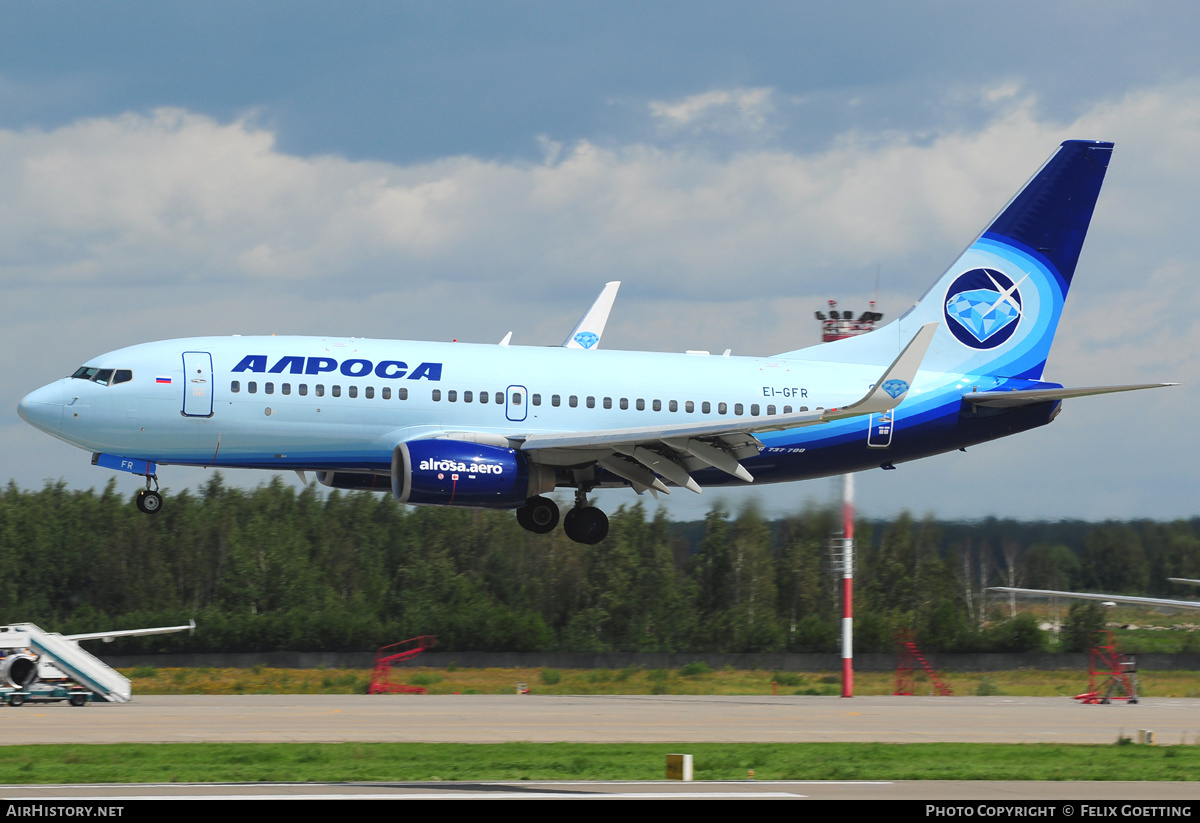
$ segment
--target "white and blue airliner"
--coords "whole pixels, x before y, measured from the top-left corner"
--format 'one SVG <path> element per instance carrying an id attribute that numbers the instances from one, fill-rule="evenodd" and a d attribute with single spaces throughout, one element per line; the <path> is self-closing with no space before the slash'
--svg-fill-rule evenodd
<path id="1" fill-rule="evenodd" d="M 547 494 L 558 488 L 575 489 L 575 504 L 562 519 L 569 538 L 594 544 L 608 533 L 606 514 L 586 501 L 593 488 L 621 487 L 654 493 L 712 485 L 785 482 L 881 467 L 955 450 L 1044 425 L 1056 418 L 1064 398 L 1152 387 L 1148 385 L 1069 388 L 1042 379 L 1044 366 L 1112 152 L 1112 142 L 1066 141 L 920 300 L 899 319 L 868 334 L 771 356 L 744 357 L 596 350 L 597 333 L 581 326 L 572 336 L 577 345 L 550 348 L 329 337 L 203 337 L 140 344 L 91 358 L 75 372 L 23 397 L 18 412 L 30 425 L 92 453 L 92 464 L 145 477 L 136 504 L 148 514 L 161 509 L 157 467 L 174 465 L 312 471 L 325 486 L 390 492 L 402 503 L 515 509 L 520 525 L 538 534 L 554 530 L 560 508 Z"/>

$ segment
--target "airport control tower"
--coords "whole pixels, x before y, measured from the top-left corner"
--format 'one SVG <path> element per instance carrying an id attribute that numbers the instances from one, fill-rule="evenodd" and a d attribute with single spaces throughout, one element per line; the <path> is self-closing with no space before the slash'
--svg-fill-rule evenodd
<path id="1" fill-rule="evenodd" d="M 815 312 L 816 318 L 821 322 L 822 330 L 822 342 L 830 342 L 867 333 L 874 330 L 878 321 L 882 319 L 883 315 L 875 310 L 875 301 L 870 301 L 869 310 L 864 312 L 855 320 L 853 310 L 837 310 L 837 300 L 828 300 L 828 316 L 822 311 Z"/>
<path id="2" fill-rule="evenodd" d="M 847 473 L 843 478 L 843 517 L 842 530 L 829 541 L 834 563 L 842 578 L 842 697 L 853 697 L 853 595 L 854 541 L 853 475 Z M 817 310 L 814 315 L 822 324 L 822 342 L 830 342 L 864 334 L 874 330 L 883 315 L 875 310 L 875 300 L 869 301 L 869 309 L 855 319 L 853 310 L 837 310 L 837 301 L 828 300 L 828 314 Z M 891 419 L 890 414 L 883 423 L 887 426 L 890 440 Z"/>

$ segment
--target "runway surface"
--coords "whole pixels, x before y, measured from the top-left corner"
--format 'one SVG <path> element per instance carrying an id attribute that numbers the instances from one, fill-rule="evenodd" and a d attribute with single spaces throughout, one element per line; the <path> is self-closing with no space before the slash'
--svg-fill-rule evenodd
<path id="1" fill-rule="evenodd" d="M 386 741 L 487 743 L 523 741 L 624 742 L 889 742 L 1112 743 L 1120 734 L 1134 738 L 1139 729 L 1151 729 L 1159 744 L 1200 743 L 1200 699 L 1148 699 L 1136 705 L 1083 706 L 1065 698 L 927 697 L 681 696 L 393 695 L 253 695 L 245 696 L 142 696 L 127 704 L 92 704 L 80 709 L 59 703 L 2 708 L 3 744 L 154 742 L 295 742 Z"/>

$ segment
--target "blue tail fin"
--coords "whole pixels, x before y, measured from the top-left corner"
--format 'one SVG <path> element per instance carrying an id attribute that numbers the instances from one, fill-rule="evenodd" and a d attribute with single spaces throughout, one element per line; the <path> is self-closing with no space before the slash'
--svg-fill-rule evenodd
<path id="1" fill-rule="evenodd" d="M 900 343 L 909 340 L 923 324 L 934 321 L 941 324 L 923 363 L 923 368 L 936 371 L 1040 380 L 1114 145 L 1110 142 L 1066 141 L 916 305 L 897 321 L 873 333 L 790 354 L 812 359 L 858 361 L 880 359 Z"/>

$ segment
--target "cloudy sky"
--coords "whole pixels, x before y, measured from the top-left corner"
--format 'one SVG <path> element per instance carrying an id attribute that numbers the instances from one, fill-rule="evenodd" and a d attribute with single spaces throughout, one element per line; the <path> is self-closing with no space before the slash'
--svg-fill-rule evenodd
<path id="1" fill-rule="evenodd" d="M 0 3 L 0 278 L 3 284 L 0 441 L 6 473 L 22 488 L 61 478 L 74 487 L 102 486 L 112 473 L 91 467 L 87 454 L 26 427 L 15 414 L 18 398 L 99 353 L 146 340 L 205 334 L 319 334 L 491 342 L 514 330 L 514 344 L 558 344 L 607 279 L 624 281 L 603 344 L 606 348 L 770 354 L 817 342 L 814 312 L 830 297 L 860 311 L 874 294 L 889 319 L 911 304 L 1064 138 L 1113 139 L 1117 146 L 1045 377 L 1070 385 L 1179 380 L 1184 386 L 1140 394 L 1072 401 L 1049 428 L 857 479 L 864 513 L 883 516 L 904 509 L 947 517 L 1169 517 L 1197 515 L 1198 438 L 1187 415 L 1200 404 L 1200 309 L 1191 244 L 1200 207 L 1200 11 L 1193 3 L 1066 2 L 840 4 L 663 2 L 309 3 Z M 773 515 L 832 497 L 831 480 L 736 492 L 675 493 L 666 504 L 676 517 L 694 517 L 719 498 L 734 508 L 753 498 Z M 203 482 L 204 471 L 168 468 L 161 475 L 169 489 Z M 233 471 L 228 479 L 252 486 L 268 475 Z M 614 491 L 601 500 L 610 509 L 634 496 Z"/>

